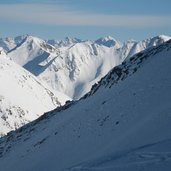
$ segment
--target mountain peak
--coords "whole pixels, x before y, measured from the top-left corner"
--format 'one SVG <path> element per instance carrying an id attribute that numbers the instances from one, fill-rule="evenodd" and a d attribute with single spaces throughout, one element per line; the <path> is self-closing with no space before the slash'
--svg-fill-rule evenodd
<path id="1" fill-rule="evenodd" d="M 102 37 L 96 40 L 95 43 L 101 45 L 109 47 L 114 47 L 119 48 L 121 46 L 120 42 L 119 42 L 112 37 L 110 36 L 105 36 L 107 37 Z"/>
<path id="2" fill-rule="evenodd" d="M 153 38 L 164 39 L 162 40 L 167 41 L 171 39 L 171 37 L 166 35 L 159 35 Z"/>
<path id="3" fill-rule="evenodd" d="M 165 170 L 170 171 L 170 161 L 171 141 L 170 137 L 171 119 L 170 114 L 171 98 L 170 94 L 171 90 L 171 78 L 168 74 L 171 70 L 170 64 L 171 60 L 170 56 L 171 52 L 171 41 L 162 44 L 135 55 L 119 66 L 112 69 L 110 73 L 97 84 L 98 91 L 93 91 L 93 95 L 76 102 L 68 103 L 64 106 L 47 113 L 35 121 L 18 130 L 10 133 L 0 141 L 0 166 L 1 170 L 9 171 L 14 170 L 21 171 L 26 170 L 30 171 L 35 170 L 89 170 L 129 170 L 133 171 L 138 170 Z"/>
<path id="4" fill-rule="evenodd" d="M 45 41 L 41 39 L 40 38 L 29 35 L 26 35 L 26 36 L 23 41 L 26 42 L 26 41 L 29 42 L 33 42 L 37 44 L 38 44 Z"/>

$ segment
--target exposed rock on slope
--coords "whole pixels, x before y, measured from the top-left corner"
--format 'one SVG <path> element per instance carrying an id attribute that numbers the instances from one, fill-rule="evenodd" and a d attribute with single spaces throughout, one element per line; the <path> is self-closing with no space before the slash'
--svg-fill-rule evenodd
<path id="1" fill-rule="evenodd" d="M 95 41 L 86 40 L 88 41 L 83 41 L 76 39 L 72 39 L 68 38 L 64 41 L 59 42 L 55 41 L 45 41 L 35 37 L 27 36 L 20 45 L 13 49 L 9 52 L 9 56 L 16 62 L 48 84 L 53 90 L 57 90 L 67 95 L 73 99 L 78 99 L 88 92 L 89 92 L 93 84 L 99 81 L 103 77 L 114 67 L 122 63 L 125 59 L 130 57 L 139 52 L 149 48 L 153 47 L 162 43 L 170 39 L 170 37 L 164 36 L 159 36 L 152 38 L 139 42 L 134 41 L 130 41 L 123 43 L 123 44 L 111 37 L 110 36 L 99 39 Z M 51 45 L 47 43 L 53 43 Z"/>
<path id="2" fill-rule="evenodd" d="M 19 171 L 28 170 L 26 171 L 39 170 L 44 171 L 51 170 L 84 171 L 97 170 L 108 171 L 115 170 L 122 171 L 153 170 L 161 170 L 170 171 L 171 163 L 170 153 L 171 149 L 170 142 L 171 144 L 171 119 L 170 115 L 171 111 L 171 98 L 170 94 L 171 90 L 171 74 L 167 74 L 171 72 L 171 41 L 134 56 L 121 65 L 115 68 L 93 88 L 90 94 L 77 102 L 66 105 L 51 112 L 47 113 L 34 122 L 29 124 L 1 139 L 0 140 L 0 169 L 7 171 L 15 170 Z"/>

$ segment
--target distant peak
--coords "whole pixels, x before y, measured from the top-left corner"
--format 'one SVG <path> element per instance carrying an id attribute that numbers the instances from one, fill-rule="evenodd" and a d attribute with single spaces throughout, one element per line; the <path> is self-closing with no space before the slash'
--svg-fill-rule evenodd
<path id="1" fill-rule="evenodd" d="M 26 35 L 25 38 L 26 39 L 30 40 L 33 39 L 37 38 L 38 37 L 34 37 L 30 35 Z"/>
<path id="2" fill-rule="evenodd" d="M 81 41 L 81 40 L 77 38 L 73 38 L 67 37 L 63 40 L 70 43 L 76 43 Z"/>
<path id="3" fill-rule="evenodd" d="M 13 40 L 13 38 L 11 37 L 7 37 L 4 39 L 8 42 L 14 41 Z"/>
<path id="4" fill-rule="evenodd" d="M 148 42 L 149 40 L 150 46 L 155 46 L 163 43 L 171 39 L 171 37 L 164 35 L 159 35 L 145 40 L 143 41 Z"/>
<path id="5" fill-rule="evenodd" d="M 96 40 L 95 43 L 101 45 L 103 45 L 109 47 L 114 47 L 119 48 L 120 47 L 120 43 L 112 37 L 110 36 L 105 36 L 107 37 L 102 37 Z"/>
<path id="6" fill-rule="evenodd" d="M 162 39 L 165 41 L 167 41 L 171 39 L 171 37 L 164 35 L 159 35 L 153 38 Z"/>
<path id="7" fill-rule="evenodd" d="M 48 41 L 49 43 L 53 45 L 58 47 L 71 45 L 74 44 L 81 42 L 83 41 L 77 38 L 75 38 L 65 37 L 64 40 L 59 41 L 55 40 L 52 40 Z"/>
<path id="8" fill-rule="evenodd" d="M 113 37 L 109 36 L 104 36 L 106 37 L 102 37 L 96 40 L 101 40 L 105 41 L 112 40 L 116 41 Z"/>
<path id="9" fill-rule="evenodd" d="M 31 36 L 32 35 L 27 35 L 23 40 L 23 42 L 35 43 L 35 44 L 39 45 L 44 42 L 46 42 L 44 40 L 37 37 Z"/>

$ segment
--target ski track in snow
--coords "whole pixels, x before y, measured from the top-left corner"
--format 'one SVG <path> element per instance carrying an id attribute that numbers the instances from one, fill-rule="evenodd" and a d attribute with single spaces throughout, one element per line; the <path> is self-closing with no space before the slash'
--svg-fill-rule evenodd
<path id="1" fill-rule="evenodd" d="M 85 163 L 75 166 L 72 167 L 68 169 L 65 170 L 68 171 L 93 171 L 91 170 L 97 171 L 95 170 L 103 171 L 120 170 L 131 169 L 132 166 L 136 166 L 140 168 L 144 167 L 148 167 L 148 165 L 161 164 L 159 163 L 167 162 L 171 162 L 171 150 L 170 152 L 168 151 L 161 152 L 160 150 L 159 151 L 155 151 L 155 149 L 161 149 L 162 151 L 162 146 L 164 146 L 168 144 L 170 145 L 170 151 L 171 149 L 171 139 L 167 139 L 161 141 L 141 146 L 134 149 L 130 149 L 129 151 L 120 152 L 119 154 L 110 155 L 97 160 L 98 161 L 92 161 L 89 163 Z M 111 165 L 112 162 L 112 166 L 102 166 L 105 165 Z M 154 149 L 151 149 L 151 148 L 155 148 Z M 159 145 L 160 147 L 157 146 Z M 118 163 L 119 161 L 119 165 Z"/>

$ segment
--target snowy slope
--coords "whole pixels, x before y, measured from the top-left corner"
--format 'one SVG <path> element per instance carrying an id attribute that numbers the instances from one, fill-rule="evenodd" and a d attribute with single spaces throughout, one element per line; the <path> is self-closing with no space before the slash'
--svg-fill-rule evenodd
<path id="1" fill-rule="evenodd" d="M 60 52 L 60 57 L 56 58 L 53 62 L 44 72 L 40 74 L 39 78 L 47 82 L 54 90 L 58 90 L 66 94 L 70 97 L 75 99 L 79 98 L 90 90 L 92 85 L 105 75 L 109 70 L 113 66 L 117 65 L 121 62 L 117 53 L 114 55 L 115 51 L 115 47 L 110 49 L 106 47 L 102 46 L 102 47 L 96 44 L 92 44 L 91 40 L 83 43 L 78 43 L 71 47 L 65 47 L 59 48 Z"/>
<path id="2" fill-rule="evenodd" d="M 79 98 L 90 90 L 92 85 L 101 78 L 114 66 L 119 64 L 120 60 L 118 54 L 114 55 L 116 47 L 110 49 L 107 47 L 92 43 L 91 41 L 83 42 L 79 43 L 73 40 L 68 39 L 68 45 L 63 43 L 63 46 L 57 49 L 53 46 L 46 43 L 42 40 L 31 36 L 28 36 L 21 45 L 17 47 L 8 53 L 9 57 L 42 80 L 46 82 L 52 89 L 57 90 L 61 92 L 66 94 L 72 98 Z M 72 43 L 76 43 L 71 46 Z"/>
<path id="3" fill-rule="evenodd" d="M 34 122 L 29 124 L 14 132 L 12 132 L 7 136 L 0 139 L 0 170 L 11 171 L 15 170 L 20 171 L 31 171 L 35 170 L 48 171 L 60 171 L 64 170 L 69 171 L 98 170 L 107 171 L 131 171 L 148 170 L 169 171 L 171 166 L 171 123 L 171 95 L 171 75 L 169 74 L 171 71 L 171 41 L 170 41 L 145 52 L 140 53 L 129 59 L 121 65 L 115 68 L 103 79 L 96 85 L 92 89 L 90 93 L 77 102 L 73 102 L 44 115 Z"/>
<path id="4" fill-rule="evenodd" d="M 15 39 L 10 38 L 6 38 L 5 40 L 1 38 L 0 41 L 0 47 L 4 47 L 3 48 L 6 52 L 10 50 L 11 49 L 12 49 L 17 46 L 14 40 Z"/>
<path id="5" fill-rule="evenodd" d="M 9 57 L 10 57 L 17 63 L 22 66 L 26 65 L 27 64 L 31 61 L 39 62 L 38 65 L 41 61 L 46 60 L 46 59 L 50 54 L 54 56 L 54 57 L 58 55 L 59 51 L 54 47 L 48 44 L 43 40 L 36 37 L 28 36 L 26 36 L 20 45 L 19 45 L 12 49 L 8 52 Z M 35 59 L 36 57 L 37 59 L 37 60 Z"/>
<path id="6" fill-rule="evenodd" d="M 8 52 L 13 49 L 17 46 L 19 46 L 27 36 L 28 35 L 21 35 L 23 36 L 18 36 L 14 38 L 8 37 L 4 39 L 2 38 L 0 38 L 0 47 L 1 47 L 7 52 Z"/>
<path id="7" fill-rule="evenodd" d="M 0 89 L 0 136 L 29 122 L 32 121 L 42 115 L 43 113 L 53 109 L 59 106 L 65 102 L 67 98 L 62 93 L 54 94 L 51 90 L 47 88 L 36 78 L 21 67 L 13 62 L 14 61 L 9 60 L 1 48 L 0 50 L 0 84 L 1 82 Z M 60 96 L 59 98 L 58 100 L 58 96 Z"/>
<path id="8" fill-rule="evenodd" d="M 126 58 L 131 56 L 141 51 L 146 49 L 160 44 L 170 39 L 170 37 L 164 36 L 159 36 L 149 39 L 147 39 L 141 42 L 129 41 L 123 44 L 113 38 L 109 36 L 107 37 L 101 38 L 95 41 L 82 41 L 78 39 L 73 39 L 67 38 L 63 41 L 58 42 L 54 40 L 45 41 L 35 37 L 27 36 L 21 44 L 9 52 L 8 55 L 16 62 L 45 82 L 55 91 L 59 91 L 67 95 L 73 99 L 78 99 L 88 92 L 89 92 L 93 84 L 100 80 L 103 77 L 115 66 L 121 64 Z M 47 44 L 49 43 L 53 45 Z"/>
<path id="9" fill-rule="evenodd" d="M 133 56 L 133 55 L 146 49 L 149 48 L 159 45 L 171 39 L 171 37 L 169 37 L 164 35 L 160 35 L 152 38 L 149 38 L 139 42 L 133 41 L 131 41 L 125 44 L 127 46 L 132 47 L 127 49 L 129 49 L 129 53 L 127 55 L 128 58 Z M 124 53 L 124 49 L 126 49 L 124 45 L 122 48 L 122 49 Z"/>

